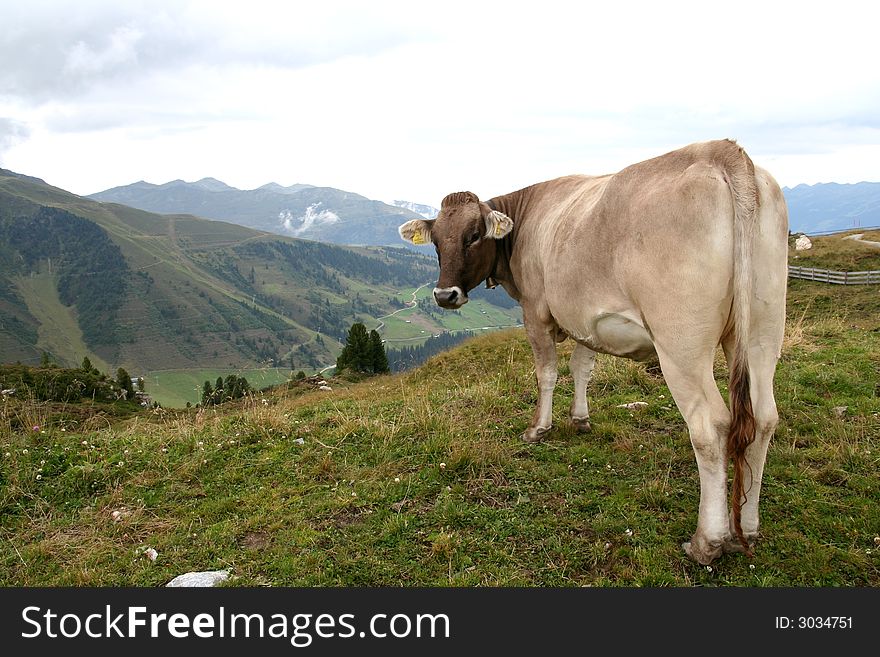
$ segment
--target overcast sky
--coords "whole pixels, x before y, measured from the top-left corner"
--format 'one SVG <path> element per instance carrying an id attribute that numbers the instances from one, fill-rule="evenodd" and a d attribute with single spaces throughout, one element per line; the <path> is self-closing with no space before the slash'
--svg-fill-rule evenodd
<path id="1" fill-rule="evenodd" d="M 549 0 L 490 2 L 338 2 L 331 0 L 304 2 L 205 2 L 0 0 L 0 165 L 83 195 L 143 179 L 153 183 L 214 177 L 245 190 L 270 182 L 332 186 L 382 200 L 403 199 L 436 205 L 446 193 L 468 189 L 485 198 L 568 173 L 606 173 L 694 141 L 733 137 L 783 184 L 880 181 L 880 70 L 877 46 L 880 2 L 789 2 L 738 0 L 734 2 L 556 2 Z"/>

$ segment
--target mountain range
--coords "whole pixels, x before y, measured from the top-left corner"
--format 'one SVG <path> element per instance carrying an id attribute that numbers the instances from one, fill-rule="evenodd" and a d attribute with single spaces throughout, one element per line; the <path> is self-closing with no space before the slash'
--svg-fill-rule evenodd
<path id="1" fill-rule="evenodd" d="M 793 188 L 784 188 L 783 192 L 788 203 L 790 231 L 797 232 L 814 233 L 874 226 L 880 226 L 880 183 L 872 182 L 861 182 L 854 184 L 822 183 L 811 185 L 800 184 Z"/>
<path id="2" fill-rule="evenodd" d="M 273 182 L 253 190 L 239 190 L 213 178 L 205 178 L 193 183 L 176 180 L 160 185 L 141 182 L 111 189 L 91 195 L 94 200 L 117 203 L 156 213 L 184 213 L 235 223 L 263 231 L 339 244 L 362 245 L 400 245 L 397 227 L 406 220 L 417 217 L 434 218 L 438 211 L 432 206 L 399 199 L 388 204 L 368 199 L 358 194 L 333 188 L 299 184 L 284 187 Z M 880 225 L 880 183 L 861 182 L 856 184 L 823 183 L 782 189 L 788 203 L 791 231 L 811 233 Z"/>
<path id="3" fill-rule="evenodd" d="M 284 187 L 276 183 L 269 183 L 253 190 L 239 190 L 211 177 L 191 183 L 178 180 L 159 185 L 142 181 L 93 194 L 88 197 L 96 201 L 116 203 L 155 213 L 184 213 L 211 219 L 231 222 L 254 229 L 283 235 L 339 244 L 358 245 L 402 245 L 397 229 L 400 224 L 422 215 L 407 208 L 390 205 L 354 193 L 333 188 L 299 184 Z"/>

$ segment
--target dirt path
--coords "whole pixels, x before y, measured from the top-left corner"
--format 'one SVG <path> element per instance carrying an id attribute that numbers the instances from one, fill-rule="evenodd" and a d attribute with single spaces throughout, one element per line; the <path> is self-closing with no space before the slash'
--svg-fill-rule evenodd
<path id="1" fill-rule="evenodd" d="M 873 241 L 861 239 L 864 233 L 858 233 L 841 238 L 847 240 L 851 240 L 859 242 L 870 246 L 874 248 L 880 248 L 880 242 Z"/>
<path id="2" fill-rule="evenodd" d="M 375 330 L 378 332 L 384 328 L 385 324 L 382 320 L 385 318 L 393 316 L 402 311 L 411 309 L 417 305 L 416 294 L 423 288 L 431 284 L 432 283 L 425 283 L 414 290 L 412 294 L 412 298 L 410 301 L 406 302 L 407 306 L 380 317 L 375 318 L 379 321 L 379 324 Z"/>

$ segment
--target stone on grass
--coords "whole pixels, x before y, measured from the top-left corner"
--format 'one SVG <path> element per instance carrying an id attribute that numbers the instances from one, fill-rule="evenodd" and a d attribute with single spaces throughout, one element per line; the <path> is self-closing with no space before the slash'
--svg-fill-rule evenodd
<path id="1" fill-rule="evenodd" d="M 229 578 L 229 570 L 218 570 L 214 571 L 191 572 L 180 575 L 171 580 L 166 586 L 169 587 L 213 587 Z"/>

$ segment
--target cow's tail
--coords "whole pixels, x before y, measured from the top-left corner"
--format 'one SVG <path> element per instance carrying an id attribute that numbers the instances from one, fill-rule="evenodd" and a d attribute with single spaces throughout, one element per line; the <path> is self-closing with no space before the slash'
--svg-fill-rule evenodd
<path id="1" fill-rule="evenodd" d="M 724 169 L 733 200 L 735 215 L 734 222 L 733 327 L 735 340 L 733 358 L 730 368 L 730 381 L 729 388 L 731 419 L 727 444 L 728 458 L 733 459 L 734 471 L 731 504 L 734 532 L 747 553 L 752 554 L 741 528 L 741 510 L 746 494 L 743 481 L 747 447 L 755 440 L 756 428 L 751 398 L 748 356 L 754 271 L 753 256 L 758 204 L 758 193 L 753 162 L 741 147 L 730 141 L 730 146 L 724 149 Z"/>

